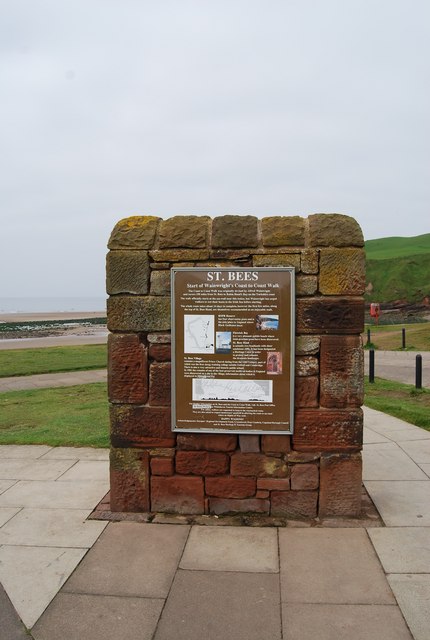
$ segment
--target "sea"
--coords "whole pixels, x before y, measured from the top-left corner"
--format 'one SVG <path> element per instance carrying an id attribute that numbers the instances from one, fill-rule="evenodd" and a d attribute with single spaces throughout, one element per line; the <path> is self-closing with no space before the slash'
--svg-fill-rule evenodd
<path id="1" fill-rule="evenodd" d="M 94 312 L 101 312 L 101 316 L 106 314 L 106 298 L 101 296 L 99 297 L 0 297 L 0 314 L 29 313 L 41 313 L 48 312 L 52 313 L 61 312 L 79 312 L 83 311 Z"/>

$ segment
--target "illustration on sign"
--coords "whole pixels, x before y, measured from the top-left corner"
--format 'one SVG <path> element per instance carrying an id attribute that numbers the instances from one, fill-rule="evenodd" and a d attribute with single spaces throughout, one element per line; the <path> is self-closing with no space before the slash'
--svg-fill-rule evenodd
<path id="1" fill-rule="evenodd" d="M 272 433 L 291 433 L 293 426 L 294 334 L 294 268 L 172 268 L 172 430 L 177 431 L 195 432 Z"/>

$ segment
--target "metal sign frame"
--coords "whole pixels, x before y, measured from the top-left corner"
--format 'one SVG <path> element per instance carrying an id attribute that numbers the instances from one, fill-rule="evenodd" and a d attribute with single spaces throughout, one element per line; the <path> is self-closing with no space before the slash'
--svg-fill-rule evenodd
<path id="1" fill-rule="evenodd" d="M 295 294 L 295 271 L 293 267 L 172 267 L 171 273 L 172 381 L 172 431 L 193 433 L 272 434 L 292 434 L 294 424 Z"/>

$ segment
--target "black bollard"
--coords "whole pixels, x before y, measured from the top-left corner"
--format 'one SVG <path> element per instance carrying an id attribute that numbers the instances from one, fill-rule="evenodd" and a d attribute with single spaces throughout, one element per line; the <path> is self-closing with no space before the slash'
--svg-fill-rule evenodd
<path id="1" fill-rule="evenodd" d="M 416 389 L 422 389 L 422 357 L 420 354 L 416 355 L 416 362 L 415 381 L 415 385 Z"/>
<path id="2" fill-rule="evenodd" d="M 374 383 L 375 367 L 375 354 L 374 349 L 370 349 L 369 352 L 369 383 Z"/>
<path id="3" fill-rule="evenodd" d="M 371 331 L 369 328 L 367 331 L 367 345 L 370 345 L 371 341 Z"/>
<path id="4" fill-rule="evenodd" d="M 405 349 L 406 347 L 406 332 L 405 328 L 402 328 L 402 349 Z"/>

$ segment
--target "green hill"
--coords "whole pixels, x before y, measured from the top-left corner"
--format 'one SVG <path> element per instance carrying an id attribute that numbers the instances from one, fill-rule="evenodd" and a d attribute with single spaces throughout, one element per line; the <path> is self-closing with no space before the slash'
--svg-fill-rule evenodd
<path id="1" fill-rule="evenodd" d="M 430 254 L 430 233 L 412 237 L 390 237 L 365 241 L 366 256 L 368 260 L 383 260 L 402 257 L 416 256 L 422 254 Z"/>
<path id="2" fill-rule="evenodd" d="M 411 304 L 422 304 L 426 298 L 430 299 L 430 233 L 414 237 L 392 237 L 366 241 L 365 245 L 366 253 L 366 300 L 384 303 L 402 301 Z"/>

